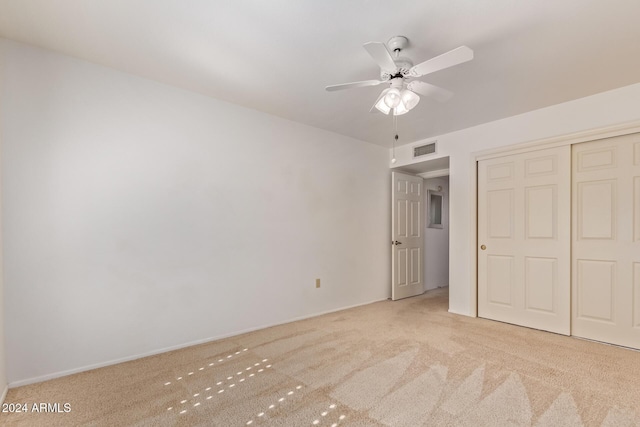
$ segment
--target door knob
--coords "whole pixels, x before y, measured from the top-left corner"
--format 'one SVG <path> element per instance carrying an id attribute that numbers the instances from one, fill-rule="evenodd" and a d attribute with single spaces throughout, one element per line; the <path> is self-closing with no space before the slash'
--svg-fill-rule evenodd
<path id="1" fill-rule="evenodd" d="M 481 247 L 481 250 L 486 250 L 486 246 L 485 245 L 481 245 L 480 249 Z"/>
<path id="2" fill-rule="evenodd" d="M 391 243 L 394 245 L 400 245 L 403 243 L 401 242 L 396 240 Z"/>

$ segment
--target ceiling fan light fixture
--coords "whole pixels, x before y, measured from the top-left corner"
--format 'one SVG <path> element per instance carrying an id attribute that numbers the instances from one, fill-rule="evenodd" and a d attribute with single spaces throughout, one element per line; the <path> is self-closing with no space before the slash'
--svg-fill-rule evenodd
<path id="1" fill-rule="evenodd" d="M 383 100 L 387 107 L 392 108 L 396 108 L 401 102 L 401 96 L 400 91 L 396 88 L 391 88 L 384 97 Z"/>
<path id="2" fill-rule="evenodd" d="M 411 110 L 419 103 L 420 99 L 420 97 L 415 93 L 407 89 L 404 89 L 401 93 L 401 104 L 402 104 L 406 107 L 407 111 Z"/>
<path id="3" fill-rule="evenodd" d="M 386 115 L 390 114 L 391 108 L 386 105 L 385 100 L 385 92 L 391 90 L 389 89 L 385 89 L 377 102 L 376 101 L 375 107 L 376 109 Z"/>
<path id="4" fill-rule="evenodd" d="M 403 102 L 400 102 L 397 107 L 394 108 L 394 115 L 397 116 L 405 114 L 410 111 L 409 110 L 405 105 Z"/>
<path id="5" fill-rule="evenodd" d="M 387 115 L 393 111 L 393 115 L 396 116 L 405 114 L 415 107 L 420 100 L 420 97 L 412 91 L 405 89 L 401 91 L 394 88 L 390 88 L 383 91 L 375 105 L 375 108 L 384 114 Z M 391 91 L 395 91 L 399 93 L 398 102 L 395 107 L 391 107 L 387 101 L 387 97 Z"/>

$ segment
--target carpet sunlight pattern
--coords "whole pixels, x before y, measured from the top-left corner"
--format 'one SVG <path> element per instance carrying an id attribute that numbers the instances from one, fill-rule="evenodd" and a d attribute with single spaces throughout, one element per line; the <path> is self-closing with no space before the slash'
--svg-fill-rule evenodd
<path id="1" fill-rule="evenodd" d="M 447 289 L 441 289 L 398 302 L 386 301 L 292 323 L 155 356 L 10 390 L 5 403 L 70 402 L 70 413 L 1 413 L 0 424 L 12 426 L 51 426 L 55 425 L 132 426 L 178 425 L 183 426 L 491 426 L 640 426 L 640 352 L 485 320 L 454 315 L 447 312 Z"/>

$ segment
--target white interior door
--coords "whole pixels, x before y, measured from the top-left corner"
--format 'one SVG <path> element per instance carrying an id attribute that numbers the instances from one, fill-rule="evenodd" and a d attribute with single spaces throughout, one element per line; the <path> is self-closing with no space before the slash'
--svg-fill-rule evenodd
<path id="1" fill-rule="evenodd" d="M 580 144 L 573 145 L 573 257 L 573 286 L 572 335 L 640 349 L 640 135 L 635 134 Z"/>
<path id="2" fill-rule="evenodd" d="M 422 230 L 423 220 L 423 178 L 415 176 L 392 171 L 392 299 L 395 300 L 422 294 L 424 290 L 422 269 L 423 257 L 423 234 Z"/>
<path id="3" fill-rule="evenodd" d="M 570 331 L 570 252 L 571 148 L 566 146 L 478 161 L 478 316 L 486 318 L 568 335 Z"/>

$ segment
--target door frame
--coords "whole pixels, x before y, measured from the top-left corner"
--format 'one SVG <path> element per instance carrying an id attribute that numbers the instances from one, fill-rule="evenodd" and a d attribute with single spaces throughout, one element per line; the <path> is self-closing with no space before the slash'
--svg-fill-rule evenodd
<path id="1" fill-rule="evenodd" d="M 450 155 L 436 156 L 432 154 L 422 161 L 417 163 L 407 165 L 397 166 L 390 168 L 390 172 L 399 172 L 423 178 L 423 184 L 426 179 L 446 176 L 450 176 L 449 161 Z M 391 274 L 391 280 L 389 290 L 389 299 L 392 299 L 393 277 L 393 257 L 392 255 L 390 268 Z M 390 238 L 393 234 L 393 218 L 391 223 Z M 392 205 L 393 203 L 393 192 L 390 195 Z M 446 166 L 441 162 L 446 159 Z M 423 228 L 422 233 L 427 224 L 423 224 Z M 423 250 L 425 246 L 425 242 L 423 240 Z M 424 273 L 423 275 L 423 282 L 424 280 Z"/>
<path id="2" fill-rule="evenodd" d="M 471 249 L 469 262 L 471 274 L 470 293 L 470 314 L 473 318 L 478 316 L 478 190 L 478 161 L 509 155 L 574 144 L 636 133 L 640 133 L 640 120 L 617 125 L 573 133 L 496 148 L 478 151 L 471 153 L 470 162 L 470 190 L 470 205 L 476 208 L 471 210 L 470 221 L 469 245 Z"/>

